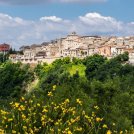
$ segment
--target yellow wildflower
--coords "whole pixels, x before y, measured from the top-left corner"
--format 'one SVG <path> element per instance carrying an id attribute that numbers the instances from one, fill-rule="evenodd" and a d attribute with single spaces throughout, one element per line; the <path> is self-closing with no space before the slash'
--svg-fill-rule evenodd
<path id="1" fill-rule="evenodd" d="M 23 97 L 21 97 L 21 100 L 24 101 L 26 99 Z"/>
<path id="2" fill-rule="evenodd" d="M 11 118 L 7 120 L 9 121 L 7 122 L 10 122 L 14 120 Z"/>
<path id="3" fill-rule="evenodd" d="M 42 121 L 42 126 L 45 126 L 46 124 L 46 122 L 44 121 Z"/>
<path id="4" fill-rule="evenodd" d="M 9 104 L 12 105 L 14 103 L 12 102 Z"/>
<path id="5" fill-rule="evenodd" d="M 73 133 L 69 130 L 67 134 L 71 134 Z"/>
<path id="6" fill-rule="evenodd" d="M 28 101 L 31 103 L 33 103 L 33 100 Z"/>
<path id="7" fill-rule="evenodd" d="M 113 126 L 115 126 L 115 123 L 113 123 Z"/>
<path id="8" fill-rule="evenodd" d="M 54 129 L 52 128 L 49 129 L 51 130 L 49 131 L 54 132 Z"/>
<path id="9" fill-rule="evenodd" d="M 46 115 L 42 115 L 41 120 L 42 121 L 43 121 L 48 117 Z"/>
<path id="10" fill-rule="evenodd" d="M 48 92 L 48 96 L 51 96 L 49 97 L 53 96 L 52 92 Z"/>
<path id="11" fill-rule="evenodd" d="M 41 111 L 43 112 L 47 112 L 49 111 L 45 108 Z"/>
<path id="12" fill-rule="evenodd" d="M 23 129 L 27 129 L 27 127 L 25 126 L 23 126 Z"/>
<path id="13" fill-rule="evenodd" d="M 54 85 L 53 88 L 54 91 L 56 89 L 56 85 Z"/>
<path id="14" fill-rule="evenodd" d="M 34 131 L 37 132 L 39 131 L 39 129 L 35 127 L 34 126 Z"/>
<path id="15" fill-rule="evenodd" d="M 85 115 L 85 111 L 83 109 L 82 114 L 83 115 Z"/>
<path id="16" fill-rule="evenodd" d="M 6 123 L 4 122 L 6 121 L 2 120 L 2 124 Z"/>
<path id="17" fill-rule="evenodd" d="M 103 128 L 108 128 L 106 124 L 105 125 L 104 123 Z"/>
<path id="18" fill-rule="evenodd" d="M 75 115 L 76 111 L 72 111 L 72 114 Z"/>
<path id="19" fill-rule="evenodd" d="M 52 122 L 54 121 L 50 118 L 49 117 L 48 122 Z"/>
<path id="20" fill-rule="evenodd" d="M 30 127 L 29 132 L 30 130 L 30 134 L 34 134 L 34 132 Z"/>
<path id="21" fill-rule="evenodd" d="M 71 124 L 72 123 L 68 121 L 68 125 L 70 126 Z"/>
<path id="22" fill-rule="evenodd" d="M 55 125 L 59 125 L 59 122 L 56 122 Z"/>
<path id="23" fill-rule="evenodd" d="M 8 118 L 4 116 L 3 119 L 6 120 Z"/>
<path id="24" fill-rule="evenodd" d="M 25 110 L 25 106 L 21 105 L 20 108 L 23 112 Z"/>
<path id="25" fill-rule="evenodd" d="M 80 127 L 76 127 L 75 130 L 76 131 L 82 131 L 82 127 L 78 128 Z"/>
<path id="26" fill-rule="evenodd" d="M 16 102 L 15 105 L 16 109 L 17 108 L 19 107 L 19 103 Z"/>
<path id="27" fill-rule="evenodd" d="M 57 106 L 53 108 L 55 109 L 53 110 L 57 110 L 59 107 L 59 106 Z"/>
<path id="28" fill-rule="evenodd" d="M 80 116 L 77 116 L 75 119 L 75 121 L 79 121 L 80 120 Z"/>
<path id="29" fill-rule="evenodd" d="M 103 120 L 103 118 L 96 117 L 96 121 L 99 122 Z"/>
<path id="30" fill-rule="evenodd" d="M 120 134 L 124 133 L 122 132 L 124 131 L 120 131 Z"/>
<path id="31" fill-rule="evenodd" d="M 92 113 L 92 117 L 95 117 L 95 113 L 93 111 Z"/>
<path id="32" fill-rule="evenodd" d="M 75 121 L 75 119 L 70 119 L 71 123 L 74 123 Z"/>
<path id="33" fill-rule="evenodd" d="M 58 132 L 61 132 L 61 129 L 58 129 Z"/>
<path id="34" fill-rule="evenodd" d="M 79 100 L 81 99 L 76 99 L 76 102 L 80 105 L 82 105 L 82 101 Z"/>
<path id="35" fill-rule="evenodd" d="M 83 116 L 87 119 L 89 119 L 91 118 L 87 115 Z"/>
<path id="36" fill-rule="evenodd" d="M 41 104 L 37 103 L 37 106 L 40 107 L 40 105 Z"/>
<path id="37" fill-rule="evenodd" d="M 94 106 L 94 108 L 98 110 L 100 108 L 98 106 Z"/>
<path id="38" fill-rule="evenodd" d="M 53 102 L 50 103 L 53 105 L 55 105 L 55 103 Z"/>
<path id="39" fill-rule="evenodd" d="M 128 131 L 129 130 L 125 130 L 126 134 Z"/>
<path id="40" fill-rule="evenodd" d="M 4 130 L 2 129 L 0 129 L 0 134 L 4 134 Z"/>
<path id="41" fill-rule="evenodd" d="M 14 130 L 12 130 L 12 134 L 16 134 L 17 132 Z"/>
<path id="42" fill-rule="evenodd" d="M 106 134 L 112 134 L 112 133 L 109 129 Z"/>
<path id="43" fill-rule="evenodd" d="M 22 115 L 22 119 L 25 120 L 26 118 L 26 117 L 23 113 Z"/>
<path id="44" fill-rule="evenodd" d="M 3 110 L 1 110 L 1 114 L 3 115 L 7 114 L 7 112 Z"/>
<path id="45" fill-rule="evenodd" d="M 66 98 L 65 103 L 69 103 L 70 102 L 68 98 L 67 100 Z"/>
<path id="46" fill-rule="evenodd" d="M 93 121 L 89 118 L 88 121 L 90 123 Z"/>

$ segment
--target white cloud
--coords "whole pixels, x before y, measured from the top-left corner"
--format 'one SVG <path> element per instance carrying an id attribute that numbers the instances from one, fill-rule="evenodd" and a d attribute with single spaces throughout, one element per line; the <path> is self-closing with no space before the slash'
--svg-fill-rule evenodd
<path id="1" fill-rule="evenodd" d="M 47 17 L 46 15 L 45 17 L 41 17 L 40 20 L 41 21 L 48 21 L 59 22 L 63 21 L 61 20 L 63 19 L 55 16 L 49 16 Z"/>
<path id="2" fill-rule="evenodd" d="M 4 14 L 0 13 L 0 35 L 1 43 L 5 42 L 9 43 L 13 45 L 13 47 L 18 48 L 22 45 L 29 45 L 33 43 L 40 43 L 44 41 L 48 41 L 52 39 L 63 37 L 67 34 L 73 31 L 79 32 L 77 33 L 81 35 L 87 35 L 85 34 L 92 35 L 96 34 L 101 35 L 134 35 L 134 22 L 124 23 L 126 22 L 119 21 L 112 17 L 108 16 L 104 16 L 98 13 L 87 13 L 87 14 L 83 16 L 79 16 L 77 19 L 73 20 L 65 20 L 59 17 L 53 16 L 45 16 L 36 21 L 25 20 L 21 18 L 17 17 L 12 17 L 6 14 Z"/>
<path id="3" fill-rule="evenodd" d="M 108 32 L 112 32 L 116 31 L 117 32 L 121 30 L 122 28 L 122 22 L 118 21 L 114 18 L 107 16 L 108 17 L 103 16 L 98 13 L 94 12 L 95 13 L 88 13 L 84 16 L 79 16 L 80 21 L 88 27 L 90 27 L 90 30 L 93 31 Z"/>

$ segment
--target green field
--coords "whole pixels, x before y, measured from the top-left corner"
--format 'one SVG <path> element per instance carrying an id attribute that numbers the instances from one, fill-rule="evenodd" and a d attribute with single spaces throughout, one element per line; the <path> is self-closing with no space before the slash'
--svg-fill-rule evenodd
<path id="1" fill-rule="evenodd" d="M 80 76 L 85 76 L 85 71 L 86 67 L 82 64 L 77 64 L 79 65 L 72 65 L 72 66 L 68 68 L 68 70 L 70 74 L 70 75 L 74 75 L 78 70 Z"/>

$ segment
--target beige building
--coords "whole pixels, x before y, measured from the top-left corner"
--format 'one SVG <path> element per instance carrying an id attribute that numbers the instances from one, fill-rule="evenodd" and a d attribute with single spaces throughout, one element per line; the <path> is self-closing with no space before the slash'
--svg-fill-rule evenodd
<path id="1" fill-rule="evenodd" d="M 134 50 L 130 52 L 129 55 L 129 63 L 134 65 Z"/>
<path id="2" fill-rule="evenodd" d="M 103 45 L 105 46 L 101 46 L 97 49 L 99 49 L 99 54 L 105 56 L 106 57 L 110 57 L 111 55 L 111 46 L 107 45 Z"/>

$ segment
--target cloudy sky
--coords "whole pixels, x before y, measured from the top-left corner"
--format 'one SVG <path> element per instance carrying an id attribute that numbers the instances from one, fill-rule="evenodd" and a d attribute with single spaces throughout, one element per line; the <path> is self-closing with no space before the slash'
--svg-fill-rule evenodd
<path id="1" fill-rule="evenodd" d="M 14 48 L 18 49 L 21 45 L 30 45 L 34 43 L 41 43 L 45 41 L 49 41 L 56 38 L 60 38 L 73 31 L 76 31 L 80 35 L 108 35 L 125 36 L 134 35 L 134 0 L 0 0 L 0 43 L 7 43 L 11 44 Z"/>

